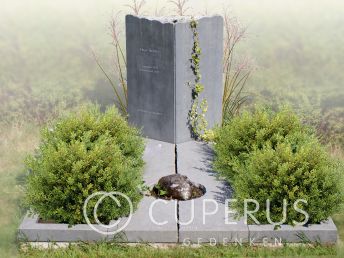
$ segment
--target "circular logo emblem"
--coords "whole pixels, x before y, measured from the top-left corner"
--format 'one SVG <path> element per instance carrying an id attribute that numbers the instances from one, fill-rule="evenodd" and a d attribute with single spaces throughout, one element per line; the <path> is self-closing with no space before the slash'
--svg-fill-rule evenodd
<path id="1" fill-rule="evenodd" d="M 114 235 L 120 232 L 127 227 L 131 220 L 133 212 L 133 206 L 132 202 L 128 196 L 120 192 L 106 192 L 102 191 L 100 192 L 96 192 L 91 195 L 85 200 L 83 208 L 83 214 L 86 221 L 89 226 L 95 231 L 101 234 L 108 235 Z M 100 222 L 97 215 L 98 206 L 100 205 L 105 198 L 110 197 L 118 207 L 122 206 L 120 202 L 116 196 L 123 197 L 128 203 L 130 208 L 130 212 L 124 224 L 120 226 L 119 225 L 123 219 L 123 218 L 117 220 L 112 224 L 106 225 Z M 87 206 L 90 200 L 97 196 L 101 196 L 96 203 L 94 207 L 93 212 L 94 219 L 97 224 L 91 224 L 87 214 Z"/>

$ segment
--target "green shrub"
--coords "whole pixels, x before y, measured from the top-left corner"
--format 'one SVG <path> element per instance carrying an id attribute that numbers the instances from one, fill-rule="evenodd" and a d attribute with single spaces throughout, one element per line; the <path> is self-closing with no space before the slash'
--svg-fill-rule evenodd
<path id="1" fill-rule="evenodd" d="M 44 128 L 41 135 L 42 142 L 35 156 L 29 156 L 26 163 L 30 172 L 28 178 L 26 201 L 33 211 L 40 215 L 42 219 L 72 224 L 85 223 L 83 215 L 83 207 L 85 199 L 94 192 L 103 191 L 118 191 L 127 195 L 132 201 L 135 209 L 141 197 L 137 187 L 142 183 L 142 170 L 144 163 L 142 159 L 144 144 L 137 130 L 128 126 L 126 120 L 122 118 L 115 108 L 109 108 L 105 113 L 101 113 L 98 107 L 84 107 L 78 113 L 61 118 L 51 127 Z M 112 219 L 127 215 L 130 207 L 126 201 L 121 202 L 122 207 L 117 207 L 111 198 L 105 198 L 98 209 L 99 220 L 103 223 L 107 223 Z M 89 202 L 88 209 L 90 215 L 93 211 L 93 207 L 98 199 L 94 198 Z M 92 219 L 92 214 L 88 217 Z"/>
<path id="2" fill-rule="evenodd" d="M 293 224 L 293 219 L 297 222 L 304 222 L 305 215 L 295 210 L 293 206 L 294 202 L 299 199 L 305 200 L 308 204 L 298 203 L 297 207 L 306 211 L 310 215 L 308 223 L 317 223 L 325 219 L 339 209 L 342 202 L 343 194 L 342 178 L 343 168 L 342 164 L 332 159 L 310 128 L 303 125 L 298 117 L 288 109 L 284 108 L 279 112 L 273 113 L 266 110 L 257 110 L 252 113 L 246 112 L 235 118 L 228 124 L 217 130 L 215 138 L 215 150 L 216 156 L 214 165 L 218 172 L 231 183 L 234 191 L 234 197 L 238 201 L 233 203 L 239 215 L 244 215 L 244 199 L 255 199 L 259 204 L 260 208 L 258 212 L 254 213 L 254 217 L 262 224 L 267 224 L 266 200 L 270 199 L 270 217 L 273 222 L 278 222 L 282 221 L 283 199 L 287 201 L 287 219 L 284 224 Z M 249 202 L 248 210 L 254 210 L 255 204 Z"/>
<path id="3" fill-rule="evenodd" d="M 307 204 L 301 202 L 296 206 L 306 211 L 309 215 L 308 223 L 318 223 L 326 219 L 331 215 L 338 211 L 343 197 L 342 191 L 343 187 L 341 181 L 343 170 L 343 166 L 331 159 L 327 153 L 315 137 L 306 135 L 300 132 L 289 135 L 274 147 L 269 143 L 265 145 L 262 149 L 256 149 L 251 152 L 247 160 L 239 166 L 238 174 L 233 182 L 234 195 L 237 200 L 235 207 L 240 214 L 244 215 L 244 199 L 253 199 L 257 201 L 260 207 L 258 212 L 254 213 L 254 217 L 262 224 L 268 224 L 266 209 L 266 200 L 270 199 L 270 217 L 273 222 L 279 222 L 283 220 L 283 199 L 285 199 L 287 204 L 285 224 L 293 224 L 293 219 L 297 222 L 302 222 L 306 219 L 303 214 L 295 210 L 293 206 L 295 201 L 301 199 L 305 200 Z M 248 210 L 254 210 L 255 204 L 251 203 Z"/>
<path id="4" fill-rule="evenodd" d="M 247 111 L 239 116 L 235 117 L 225 125 L 217 130 L 215 133 L 215 148 L 216 158 L 214 165 L 217 171 L 223 176 L 231 181 L 238 171 L 238 166 L 244 162 L 248 157 L 251 151 L 262 148 L 265 144 L 269 143 L 274 147 L 282 139 L 288 135 L 295 132 L 308 132 L 311 130 L 303 126 L 295 113 L 291 112 L 288 108 L 285 108 L 276 114 L 265 109 L 258 109 L 251 113 Z"/>

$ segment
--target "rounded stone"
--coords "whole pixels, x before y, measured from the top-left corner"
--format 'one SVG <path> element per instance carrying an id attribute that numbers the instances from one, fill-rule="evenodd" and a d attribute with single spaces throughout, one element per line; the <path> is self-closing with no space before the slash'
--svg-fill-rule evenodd
<path id="1" fill-rule="evenodd" d="M 171 175 L 165 176 L 159 179 L 158 184 L 153 187 L 153 192 L 157 197 L 161 198 L 181 200 L 188 200 L 201 197 L 206 193 L 206 189 L 203 185 L 195 183 L 189 180 L 187 176 L 182 175 L 178 174 L 173 174 Z"/>

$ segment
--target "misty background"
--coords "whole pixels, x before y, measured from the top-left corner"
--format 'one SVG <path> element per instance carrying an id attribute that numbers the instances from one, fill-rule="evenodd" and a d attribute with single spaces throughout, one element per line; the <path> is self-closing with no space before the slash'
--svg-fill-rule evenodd
<path id="1" fill-rule="evenodd" d="M 46 95 L 50 98 L 69 97 L 85 98 L 105 104 L 111 104 L 111 88 L 94 62 L 90 49 L 93 48 L 106 68 L 111 72 L 112 66 L 113 50 L 109 33 L 109 24 L 112 14 L 121 11 L 122 17 L 131 11 L 126 5 L 132 1 L 86 0 L 61 1 L 37 0 L 20 1 L 16 0 L 0 0 L 0 64 L 1 106 L 10 101 L 20 98 L 20 94 Z M 227 1 L 219 0 L 199 1 L 191 0 L 188 5 L 193 7 L 189 14 L 222 13 L 226 8 L 232 17 L 236 17 L 247 30 L 244 41 L 239 44 L 238 56 L 247 56 L 255 62 L 256 70 L 249 81 L 247 89 L 250 95 L 255 96 L 263 92 L 266 97 L 287 99 L 294 102 L 292 93 L 299 93 L 306 105 L 334 105 L 330 102 L 342 102 L 344 92 L 342 83 L 344 78 L 342 70 L 344 59 L 344 5 L 342 1 L 321 1 L 307 0 L 299 1 L 267 0 Z M 147 14 L 154 14 L 155 10 L 167 15 L 173 15 L 173 5 L 167 1 L 147 0 L 143 12 Z M 315 103 L 317 98 L 321 98 L 321 103 Z M 324 100 L 320 97 L 324 94 L 328 95 Z"/>
<path id="2" fill-rule="evenodd" d="M 28 153 L 33 151 L 39 142 L 39 129 L 51 118 L 66 110 L 71 109 L 85 102 L 96 102 L 104 106 L 114 104 L 115 95 L 104 75 L 99 69 L 93 57 L 91 49 L 95 51 L 105 69 L 114 77 L 114 49 L 109 28 L 112 14 L 120 12 L 123 27 L 124 15 L 131 11 L 126 5 L 132 1 L 101 0 L 0 0 L 0 229 L 0 256 L 9 257 L 16 253 L 15 233 L 24 211 L 19 207 L 25 175 L 23 160 Z M 231 17 L 235 17 L 246 30 L 245 38 L 240 42 L 235 53 L 235 59 L 239 64 L 243 57 L 251 60 L 255 68 L 245 88 L 245 92 L 249 97 L 246 108 L 258 103 L 263 103 L 274 106 L 289 102 L 309 123 L 314 125 L 325 143 L 330 143 L 334 152 L 343 157 L 344 135 L 344 1 L 338 0 L 211 0 L 189 0 L 189 14 L 222 14 L 224 9 L 228 10 Z M 142 12 L 152 15 L 156 12 L 167 15 L 175 14 L 173 5 L 164 0 L 147 0 Z M 124 45 L 124 34 L 122 39 Z"/>
<path id="3" fill-rule="evenodd" d="M 97 102 L 105 106 L 114 103 L 114 93 L 107 80 L 95 63 L 91 49 L 95 51 L 106 70 L 114 76 L 113 69 L 114 48 L 111 44 L 109 25 L 112 15 L 120 12 L 120 19 L 124 30 L 124 15 L 132 11 L 127 5 L 133 1 L 104 0 L 100 1 L 90 0 L 57 1 L 49 0 L 0 0 L 0 121 L 31 120 L 42 123 L 59 107 L 64 108 L 86 101 Z M 245 38 L 241 41 L 235 54 L 238 59 L 246 57 L 254 62 L 255 69 L 247 84 L 246 93 L 251 99 L 250 103 L 264 102 L 273 105 L 287 102 L 300 112 L 306 113 L 312 123 L 319 125 L 324 134 L 343 145 L 343 126 L 339 125 L 338 120 L 343 124 L 344 110 L 344 74 L 342 70 L 344 66 L 344 1 L 297 0 L 248 0 L 244 1 L 206 0 L 190 0 L 188 14 L 222 14 L 225 9 L 246 28 Z M 175 15 L 174 6 L 166 0 L 146 0 L 146 4 L 143 8 L 143 14 L 153 15 L 157 12 L 166 15 Z"/>

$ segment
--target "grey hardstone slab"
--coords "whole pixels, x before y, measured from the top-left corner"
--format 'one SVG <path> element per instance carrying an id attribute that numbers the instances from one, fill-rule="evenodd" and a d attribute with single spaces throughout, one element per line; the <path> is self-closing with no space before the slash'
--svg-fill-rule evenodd
<path id="1" fill-rule="evenodd" d="M 86 224 L 82 224 L 76 225 L 72 227 L 68 227 L 68 224 L 56 223 L 40 223 L 37 215 L 30 216 L 28 213 L 24 218 L 19 228 L 18 237 L 20 240 L 30 242 L 66 242 L 89 241 L 103 241 L 107 239 L 107 236 L 94 231 L 91 227 Z M 100 230 L 105 230 L 97 225 L 92 225 Z"/>
<path id="2" fill-rule="evenodd" d="M 233 218 L 235 211 L 229 208 L 230 213 L 227 222 L 232 224 L 226 224 L 226 218 L 225 214 L 226 210 L 225 199 L 231 198 L 232 192 L 230 186 L 223 181 L 217 179 L 214 171 L 212 167 L 213 151 L 210 145 L 199 142 L 192 141 L 177 145 L 177 167 L 178 173 L 188 176 L 191 181 L 202 184 L 206 187 L 207 193 L 202 197 L 194 200 L 194 208 L 191 204 L 192 201 L 180 201 L 179 204 L 179 241 L 198 243 L 206 242 L 221 243 L 228 243 L 233 242 L 238 244 L 248 242 L 250 244 L 261 243 L 266 244 L 285 243 L 316 242 L 330 244 L 336 243 L 337 239 L 337 229 L 331 218 L 324 222 L 307 226 L 296 226 L 282 225 L 280 229 L 274 230 L 273 225 L 246 225 L 243 219 L 237 220 Z M 207 212 L 213 212 L 216 205 L 216 201 L 219 210 L 214 214 L 203 216 L 203 209 Z M 194 221 L 188 225 L 182 225 L 190 220 L 192 208 L 194 211 Z"/>
<path id="3" fill-rule="evenodd" d="M 153 197 L 149 197 L 145 196 L 141 201 L 129 224 L 123 231 L 125 238 L 124 240 L 128 242 L 145 242 L 168 243 L 175 243 L 178 241 L 177 216 L 177 201 L 170 201 L 158 200 Z M 159 141 L 146 139 L 146 147 L 144 155 L 144 159 L 146 163 L 144 178 L 145 184 L 150 187 L 150 188 L 156 184 L 161 177 L 175 173 L 175 145 Z M 152 216 L 153 222 L 150 217 L 150 208 Z M 164 225 L 156 225 L 161 223 Z"/>
<path id="4" fill-rule="evenodd" d="M 280 242 L 293 243 L 310 242 L 314 243 L 315 242 L 327 244 L 332 244 L 337 242 L 337 229 L 332 219 L 330 217 L 328 220 L 319 224 L 314 224 L 306 226 L 297 226 L 283 225 L 279 228 L 274 230 L 274 227 L 271 225 L 249 225 L 250 239 L 251 243 L 261 243 L 266 242 L 271 243 Z"/>
<path id="5" fill-rule="evenodd" d="M 176 207 L 177 203 L 174 201 L 166 202 L 158 202 L 153 207 L 153 217 L 156 222 L 160 222 L 169 221 L 165 225 L 159 226 L 152 223 L 149 217 L 149 207 L 156 198 L 150 197 L 143 197 L 128 226 L 118 236 L 110 235 L 106 236 L 95 231 L 86 224 L 76 225 L 69 228 L 67 224 L 57 223 L 38 223 L 38 216 L 30 216 L 26 215 L 19 228 L 19 236 L 23 241 L 34 242 L 49 242 L 47 241 L 60 242 L 95 241 L 112 240 L 130 242 L 171 242 L 176 243 L 178 239 L 176 216 Z M 175 147 L 173 144 L 147 139 L 144 155 L 144 160 L 146 163 L 143 176 L 146 184 L 151 186 L 157 182 L 161 176 L 175 173 Z M 98 229 L 104 231 L 111 232 L 111 230 L 107 230 L 97 225 L 93 225 Z M 118 226 L 122 225 L 126 222 L 126 218 L 122 218 L 121 222 Z"/>
<path id="6" fill-rule="evenodd" d="M 243 220 L 235 220 L 230 213 L 228 221 L 237 224 L 226 224 L 225 218 L 225 198 L 231 198 L 232 193 L 230 186 L 223 181 L 217 179 L 210 164 L 213 158 L 213 151 L 209 145 L 193 141 L 177 145 L 177 172 L 187 176 L 194 182 L 203 184 L 208 190 L 203 197 L 189 201 L 169 201 L 159 200 L 153 207 L 153 218 L 158 223 L 165 223 L 161 225 L 157 225 L 149 219 L 149 210 L 152 204 L 156 199 L 152 197 L 143 197 L 129 224 L 119 236 L 106 236 L 95 231 L 86 224 L 78 225 L 68 228 L 68 224 L 39 223 L 37 216 L 26 216 L 19 227 L 19 236 L 23 241 L 32 242 L 50 242 L 105 241 L 115 240 L 121 242 L 190 243 L 204 243 L 208 242 L 217 243 L 228 243 L 233 242 L 238 244 L 247 242 L 251 244 L 260 243 L 268 243 L 272 244 L 282 242 L 295 243 L 307 241 L 334 244 L 337 240 L 337 229 L 331 218 L 320 224 L 304 227 L 293 227 L 283 224 L 280 229 L 276 230 L 270 225 L 245 225 Z M 146 164 L 144 172 L 145 183 L 149 186 L 153 186 L 163 176 L 175 173 L 175 145 L 168 143 L 147 139 L 144 157 Z M 205 215 L 205 224 L 203 224 L 203 206 L 206 212 L 211 213 L 217 204 L 219 210 L 214 214 Z M 194 210 L 194 219 L 191 224 L 185 225 L 191 218 L 192 210 Z M 93 225 L 98 229 L 103 230 L 99 225 Z M 177 222 L 176 222 L 179 215 L 179 233 Z M 124 217 L 119 226 L 126 222 Z"/>
<path id="7" fill-rule="evenodd" d="M 181 143 L 191 140 L 191 136 L 188 121 L 188 114 L 192 103 L 191 88 L 188 83 L 196 80 L 191 67 L 191 55 L 194 41 L 189 18 L 174 17 L 170 18 L 152 18 L 127 15 L 126 20 L 127 77 L 128 81 L 128 104 L 129 122 L 141 128 L 145 136 L 154 139 L 172 143 Z M 199 41 L 202 52 L 200 64 L 201 82 L 205 87 L 199 99 L 206 98 L 208 103 L 208 110 L 206 116 L 210 128 L 221 121 L 221 106 L 223 89 L 222 76 L 223 41 L 223 19 L 220 15 L 210 17 L 196 17 L 198 24 Z"/>
<path id="8" fill-rule="evenodd" d="M 201 243 L 206 242 L 227 243 L 243 243 L 248 242 L 249 233 L 247 224 L 246 226 L 243 220 L 238 220 L 234 219 L 233 210 L 227 209 L 225 200 L 231 198 L 231 189 L 229 185 L 223 181 L 217 179 L 215 173 L 212 168 L 213 151 L 209 145 L 199 142 L 192 141 L 177 145 L 178 162 L 177 163 L 178 173 L 185 175 L 193 182 L 203 184 L 206 188 L 206 194 L 200 198 L 189 201 L 179 201 L 179 218 L 180 222 L 179 237 L 180 242 L 186 242 Z M 190 220 L 193 209 L 194 211 L 194 218 L 193 222 L 187 225 L 182 225 Z M 213 214 L 204 216 L 203 210 L 209 213 L 215 212 Z M 232 213 L 228 213 L 227 221 L 225 213 L 229 211 Z M 194 201 L 194 206 L 191 205 Z"/>

